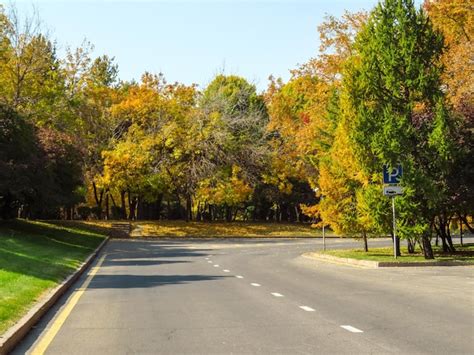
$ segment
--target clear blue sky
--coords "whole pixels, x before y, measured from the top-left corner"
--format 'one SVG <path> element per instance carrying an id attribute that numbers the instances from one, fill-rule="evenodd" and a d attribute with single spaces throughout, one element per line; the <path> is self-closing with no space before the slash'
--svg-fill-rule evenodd
<path id="1" fill-rule="evenodd" d="M 60 1 L 16 0 L 16 5 L 21 12 L 31 11 L 32 4 L 36 7 L 52 38 L 57 40 L 61 54 L 67 45 L 74 47 L 80 45 L 84 37 L 95 45 L 94 55 L 106 54 L 115 58 L 120 70 L 120 78 L 127 80 L 134 78 L 138 80 L 144 71 L 163 72 L 169 82 L 178 81 L 188 84 L 196 83 L 203 87 L 219 72 L 240 75 L 257 85 L 259 90 L 266 89 L 268 76 L 272 74 L 285 80 L 289 78 L 289 70 L 315 56 L 319 45 L 316 27 L 322 22 L 325 14 L 341 15 L 345 9 L 352 11 L 364 9 L 370 10 L 378 0 L 279 0 L 234 1 L 230 0 L 120 1 L 101 0 L 95 1 Z"/>

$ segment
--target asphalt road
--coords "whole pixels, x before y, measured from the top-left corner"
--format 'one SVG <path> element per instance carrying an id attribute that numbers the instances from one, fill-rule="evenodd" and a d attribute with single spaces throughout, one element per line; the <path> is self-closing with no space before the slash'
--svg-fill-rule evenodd
<path id="1" fill-rule="evenodd" d="M 331 354 L 382 354 L 386 353 L 409 354 L 474 354 L 474 267 L 449 267 L 366 269 L 329 264 L 301 257 L 302 253 L 321 248 L 321 240 L 264 240 L 248 241 L 188 240 L 133 241 L 111 240 L 96 264 L 62 299 L 15 350 L 13 354 L 34 353 L 44 348 L 46 354 L 210 354 Z M 355 246 L 352 242 L 330 239 L 330 248 Z"/>

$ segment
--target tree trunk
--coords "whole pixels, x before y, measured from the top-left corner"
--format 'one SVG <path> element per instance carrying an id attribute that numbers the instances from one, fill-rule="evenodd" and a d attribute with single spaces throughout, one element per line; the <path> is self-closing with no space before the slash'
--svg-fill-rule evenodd
<path id="1" fill-rule="evenodd" d="M 151 219 L 150 216 L 151 204 L 144 201 L 140 198 L 138 200 L 136 216 L 137 220 L 142 220 Z"/>
<path id="2" fill-rule="evenodd" d="M 209 209 L 209 213 L 211 221 L 214 221 L 215 216 L 214 215 L 214 210 L 213 205 L 209 204 L 208 209 Z"/>
<path id="3" fill-rule="evenodd" d="M 236 207 L 233 214 L 232 221 L 235 221 L 237 217 L 239 210 L 240 209 Z"/>
<path id="4" fill-rule="evenodd" d="M 72 207 L 68 207 L 64 208 L 66 209 L 66 219 L 68 220 L 72 220 Z"/>
<path id="5" fill-rule="evenodd" d="M 153 214 L 153 219 L 159 220 L 161 215 L 162 206 L 163 198 L 163 194 L 159 194 L 157 199 L 155 203 Z"/>
<path id="6" fill-rule="evenodd" d="M 396 253 L 397 257 L 401 256 L 400 239 L 399 237 L 396 237 L 395 243 L 396 249 Z"/>
<path id="7" fill-rule="evenodd" d="M 455 250 L 450 233 L 450 218 L 447 217 L 445 212 L 440 216 L 438 216 L 439 228 L 436 228 L 436 222 L 434 225 L 437 232 L 440 237 L 442 242 L 443 252 L 455 253 Z"/>
<path id="8" fill-rule="evenodd" d="M 448 222 L 446 225 L 446 236 L 447 242 L 449 246 L 450 252 L 455 254 L 456 250 L 454 246 L 452 241 L 452 237 L 450 231 L 450 220 L 448 220 Z"/>
<path id="9" fill-rule="evenodd" d="M 202 221 L 202 211 L 201 202 L 198 202 L 197 209 L 196 217 L 196 221 Z"/>
<path id="10" fill-rule="evenodd" d="M 128 219 L 131 221 L 133 221 L 137 219 L 136 212 L 137 214 L 138 198 L 139 197 L 135 196 L 131 197 L 131 194 L 129 190 L 128 193 L 128 209 L 129 207 Z"/>
<path id="11" fill-rule="evenodd" d="M 105 205 L 106 213 L 106 220 L 110 220 L 109 205 L 109 193 L 107 190 L 106 195 Z"/>
<path id="12" fill-rule="evenodd" d="M 368 252 L 368 248 L 367 235 L 365 231 L 363 233 L 364 250 L 366 252 Z"/>
<path id="13" fill-rule="evenodd" d="M 429 236 L 425 233 L 422 235 L 422 239 L 423 251 L 425 259 L 434 259 L 434 256 L 432 248 L 431 243 Z"/>
<path id="14" fill-rule="evenodd" d="M 225 208 L 225 219 L 227 222 L 231 222 L 232 220 L 232 209 L 231 207 L 226 205 Z"/>
<path id="15" fill-rule="evenodd" d="M 127 215 L 126 216 L 126 211 L 125 196 L 126 192 L 122 190 L 120 193 L 121 201 L 121 219 L 126 219 Z"/>
<path id="16" fill-rule="evenodd" d="M 93 184 L 93 188 L 94 196 L 97 206 L 97 213 L 98 213 L 97 217 L 99 220 L 102 219 L 102 203 L 103 199 L 104 189 L 101 189 L 100 195 L 98 195 L 97 188 L 97 187 L 94 181 Z"/>
<path id="17" fill-rule="evenodd" d="M 139 200 L 137 196 L 135 196 L 131 198 L 130 192 L 128 193 L 129 203 L 129 220 L 136 220 L 136 213 L 138 202 Z"/>
<path id="18" fill-rule="evenodd" d="M 186 222 L 192 221 L 192 199 L 190 194 L 187 194 L 186 199 Z"/>
<path id="19" fill-rule="evenodd" d="M 113 197 L 113 194 L 108 190 L 110 196 L 111 202 L 112 200 L 112 205 L 116 207 L 117 206 L 115 201 Z"/>
<path id="20" fill-rule="evenodd" d="M 433 225 L 434 228 L 437 234 L 441 240 L 442 244 L 442 248 L 443 252 L 447 252 L 450 250 L 446 241 L 445 228 L 443 220 L 441 216 L 437 216 L 438 224 L 436 223 L 436 219 Z"/>
<path id="21" fill-rule="evenodd" d="M 301 222 L 300 215 L 300 213 L 298 205 L 296 205 L 294 206 L 296 218 L 296 222 L 299 222 L 297 223 Z"/>
<path id="22" fill-rule="evenodd" d="M 408 252 L 409 254 L 413 254 L 415 252 L 416 240 L 417 239 L 411 238 L 407 238 L 407 246 Z"/>

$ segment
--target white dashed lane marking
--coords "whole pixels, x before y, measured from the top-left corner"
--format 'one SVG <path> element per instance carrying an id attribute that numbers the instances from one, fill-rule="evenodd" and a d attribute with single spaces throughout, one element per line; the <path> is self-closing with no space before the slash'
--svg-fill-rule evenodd
<path id="1" fill-rule="evenodd" d="M 348 331 L 355 333 L 363 333 L 363 331 L 359 329 L 349 325 L 341 325 L 340 327 Z"/>
<path id="2" fill-rule="evenodd" d="M 363 331 L 359 329 L 349 325 L 341 325 L 340 327 L 344 329 L 353 333 L 363 333 Z M 309 312 L 313 312 L 316 310 L 308 306 L 298 306 L 303 310 Z M 285 296 L 277 292 L 272 292 L 271 295 L 275 297 L 283 297 Z M 257 283 L 251 283 L 252 286 L 256 287 L 260 287 L 261 285 Z M 244 277 L 240 275 L 236 275 L 235 277 L 239 279 L 243 279 Z M 214 263 L 207 257 L 204 259 L 208 260 L 208 263 Z M 223 272 L 227 272 L 226 273 L 230 272 L 230 270 L 224 268 Z M 212 265 L 216 268 L 220 266 L 217 264 Z"/>

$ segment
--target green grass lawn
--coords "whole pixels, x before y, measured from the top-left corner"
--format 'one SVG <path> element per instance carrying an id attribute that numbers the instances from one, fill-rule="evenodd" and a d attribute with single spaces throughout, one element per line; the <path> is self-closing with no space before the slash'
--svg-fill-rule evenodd
<path id="1" fill-rule="evenodd" d="M 269 223 L 247 222 L 196 222 L 174 221 L 140 221 L 133 224 L 143 227 L 142 236 L 171 237 L 316 237 L 321 235 L 321 231 L 310 226 L 310 224 L 292 223 Z"/>
<path id="2" fill-rule="evenodd" d="M 44 293 L 58 284 L 79 267 L 86 258 L 104 239 L 104 235 L 84 229 L 54 225 L 49 223 L 17 220 L 6 222 L 0 222 L 0 334 L 3 333 L 28 311 L 31 307 Z"/>
<path id="3" fill-rule="evenodd" d="M 46 223 L 56 226 L 64 227 L 69 228 L 78 229 L 82 231 L 88 231 L 99 234 L 104 235 L 108 235 L 112 226 L 112 224 L 117 222 L 124 223 L 128 223 L 128 221 L 116 221 L 94 220 L 89 221 L 75 220 L 50 220 Z"/>
<path id="4" fill-rule="evenodd" d="M 330 250 L 325 252 L 325 254 L 344 258 L 349 258 L 361 260 L 367 260 L 387 262 L 394 262 L 393 251 L 392 247 L 386 247 L 384 248 L 369 248 L 369 252 L 367 253 L 360 249 L 338 250 Z M 465 244 L 463 248 L 459 245 L 455 246 L 457 251 L 455 254 L 447 254 L 443 253 L 440 247 L 434 247 L 435 261 L 460 261 L 474 264 L 474 244 Z M 417 249 L 415 254 L 408 254 L 406 247 L 401 247 L 401 256 L 396 259 L 397 262 L 419 262 L 421 263 L 431 261 L 424 259 L 421 250 Z"/>

